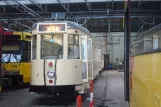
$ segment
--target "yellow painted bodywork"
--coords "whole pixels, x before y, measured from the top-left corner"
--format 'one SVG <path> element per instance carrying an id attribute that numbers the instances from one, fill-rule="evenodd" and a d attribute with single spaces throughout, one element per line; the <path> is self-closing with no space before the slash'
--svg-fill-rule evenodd
<path id="1" fill-rule="evenodd" d="M 3 72 L 5 67 L 6 72 L 11 72 L 16 71 L 20 72 L 18 73 L 23 76 L 23 82 L 25 83 L 29 83 L 30 82 L 30 78 L 31 64 L 30 62 L 12 62 L 14 63 L 11 62 L 7 63 L 2 63 L 2 70 Z M 20 36 L 20 42 L 21 40 L 26 41 L 31 41 L 31 33 L 27 32 L 19 32 L 15 31 L 17 32 L 13 32 L 13 36 L 14 35 Z"/>
<path id="2" fill-rule="evenodd" d="M 20 36 L 20 40 L 31 41 L 31 38 L 26 38 L 28 37 L 26 36 L 31 37 L 31 33 L 27 32 L 13 32 L 13 36 L 14 35 Z"/>
<path id="3" fill-rule="evenodd" d="M 6 72 L 18 71 L 20 75 L 23 75 L 23 82 L 25 83 L 29 83 L 30 81 L 30 75 L 31 67 L 31 63 L 27 62 L 23 62 L 19 63 L 2 63 L 2 69 L 4 72 L 4 68 Z"/>
<path id="4" fill-rule="evenodd" d="M 154 54 L 149 54 L 137 56 L 133 57 L 134 62 L 131 70 L 132 74 L 132 87 L 130 91 L 130 107 L 161 107 L 161 53 L 152 53 Z"/>

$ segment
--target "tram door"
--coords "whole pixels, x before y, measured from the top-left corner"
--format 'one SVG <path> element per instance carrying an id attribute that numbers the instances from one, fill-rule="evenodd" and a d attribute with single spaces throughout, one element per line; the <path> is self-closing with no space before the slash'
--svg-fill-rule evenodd
<path id="1" fill-rule="evenodd" d="M 81 51 L 82 65 L 82 74 L 83 82 L 88 82 L 88 60 L 87 47 L 87 36 L 81 36 Z"/>
<path id="2" fill-rule="evenodd" d="M 104 57 L 104 66 L 103 70 L 109 70 L 109 64 L 110 60 L 109 57 L 110 59 L 109 54 L 105 54 Z"/>

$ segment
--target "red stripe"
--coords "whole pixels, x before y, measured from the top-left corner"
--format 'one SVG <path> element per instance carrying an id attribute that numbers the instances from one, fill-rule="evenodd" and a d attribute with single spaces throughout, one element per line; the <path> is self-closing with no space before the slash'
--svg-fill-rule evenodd
<path id="1" fill-rule="evenodd" d="M 2 24 L 0 22 L 0 33 L 4 32 L 3 31 Z"/>
<path id="2" fill-rule="evenodd" d="M 12 32 L 4 32 L 4 36 L 11 36 L 15 34 Z"/>
<path id="3" fill-rule="evenodd" d="M 92 93 L 91 99 L 92 101 L 90 103 L 90 107 L 93 107 L 94 105 L 93 92 L 94 88 L 93 90 L 94 86 L 94 81 L 92 79 L 90 82 L 90 93 Z"/>

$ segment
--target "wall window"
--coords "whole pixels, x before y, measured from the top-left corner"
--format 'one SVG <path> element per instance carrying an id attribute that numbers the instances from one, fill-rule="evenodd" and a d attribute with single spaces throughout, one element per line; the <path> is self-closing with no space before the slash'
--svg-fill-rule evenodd
<path id="1" fill-rule="evenodd" d="M 48 56 L 51 56 L 55 59 L 62 59 L 63 57 L 63 35 L 49 35 L 45 34 L 47 35 L 41 35 L 41 59 L 42 59 Z"/>
<path id="2" fill-rule="evenodd" d="M 79 48 L 79 36 L 77 35 L 68 35 L 68 59 L 80 59 Z"/>
<path id="3" fill-rule="evenodd" d="M 35 36 L 32 36 L 32 59 L 36 59 L 36 55 L 37 45 L 37 36 L 33 35 Z"/>

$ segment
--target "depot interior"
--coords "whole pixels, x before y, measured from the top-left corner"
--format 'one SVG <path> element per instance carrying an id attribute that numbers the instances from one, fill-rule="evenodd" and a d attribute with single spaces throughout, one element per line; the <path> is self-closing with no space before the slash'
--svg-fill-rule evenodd
<path id="1" fill-rule="evenodd" d="M 30 34 L 32 30 L 32 27 L 35 23 L 43 21 L 59 20 L 66 21 L 72 21 L 77 23 L 81 25 L 89 30 L 93 38 L 96 42 L 104 54 L 104 71 L 111 70 L 118 71 L 124 73 L 123 83 L 125 87 L 122 88 L 126 90 L 125 95 L 125 101 L 129 101 L 128 97 L 129 93 L 128 84 L 124 81 L 129 81 L 129 77 L 127 77 L 129 71 L 128 70 L 130 66 L 128 59 L 129 55 L 139 54 L 142 52 L 143 46 L 138 47 L 135 51 L 130 49 L 140 38 L 148 33 L 160 28 L 161 20 L 161 1 L 155 0 L 150 0 L 146 1 L 142 0 L 126 0 L 77 0 L 17 0 L 0 0 L 0 32 L 1 38 L 0 45 L 1 67 L 3 64 L 5 62 L 17 62 L 21 63 L 26 62 L 30 62 L 30 46 L 29 39 L 31 39 Z M 24 34 L 26 38 L 25 42 L 18 42 L 19 37 L 13 35 L 18 35 L 18 32 L 26 32 Z M 4 68 L 2 66 L 0 71 L 0 80 L 1 88 L 2 90 L 4 80 L 6 81 L 3 76 L 4 72 Z M 156 49 L 160 47 L 159 43 L 158 45 L 159 37 L 154 43 L 154 45 L 150 47 Z M 10 66 L 6 66 L 11 70 L 19 66 L 20 65 L 14 65 Z M 12 37 L 7 36 L 5 39 L 2 35 L 12 35 Z M 10 73 L 17 76 L 18 72 Z M 10 50 L 7 46 L 14 46 Z M 3 50 L 3 46 L 7 43 L 7 45 Z M 24 48 L 18 48 L 20 44 Z M 7 101 L 4 101 L 5 105 L 7 105 Z M 149 49 L 150 45 L 146 48 Z M 1 89 L 3 95 L 4 96 L 3 92 Z M 21 82 L 18 84 L 22 84 Z"/>

